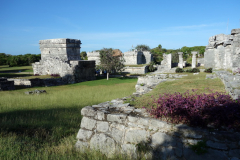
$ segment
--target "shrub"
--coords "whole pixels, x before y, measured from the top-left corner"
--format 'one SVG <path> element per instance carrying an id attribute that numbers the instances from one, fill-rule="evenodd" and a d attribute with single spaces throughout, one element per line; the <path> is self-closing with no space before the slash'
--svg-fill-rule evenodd
<path id="1" fill-rule="evenodd" d="M 209 69 L 205 69 L 204 72 L 208 73 L 212 73 L 212 68 L 207 68 Z"/>
<path id="2" fill-rule="evenodd" d="M 209 125 L 220 128 L 220 127 L 224 127 L 228 129 L 230 128 L 240 130 L 240 101 L 232 100 L 230 96 L 223 93 L 216 92 L 209 94 L 198 94 L 194 93 L 192 94 L 188 91 L 183 94 L 177 93 L 160 95 L 158 99 L 154 99 L 147 109 L 148 112 L 156 118 L 159 118 L 168 122 L 177 123 L 185 123 L 192 126 L 197 126 L 206 127 Z M 196 90 L 191 90 L 194 92 Z"/>
<path id="3" fill-rule="evenodd" d="M 177 73 L 181 73 L 185 71 L 181 68 L 177 68 L 175 72 Z"/>
<path id="4" fill-rule="evenodd" d="M 186 70 L 186 72 L 195 73 L 199 72 L 201 71 L 197 68 L 194 68 Z"/>
<path id="5" fill-rule="evenodd" d="M 153 61 L 148 64 L 150 65 L 147 65 L 148 70 L 151 72 L 155 71 L 156 69 L 156 67 L 154 67 L 155 63 Z"/>

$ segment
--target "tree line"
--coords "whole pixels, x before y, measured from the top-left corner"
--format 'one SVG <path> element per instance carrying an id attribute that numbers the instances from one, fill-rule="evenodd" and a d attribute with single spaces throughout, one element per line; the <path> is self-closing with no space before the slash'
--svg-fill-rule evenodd
<path id="1" fill-rule="evenodd" d="M 2 53 L 0 53 L 0 65 L 9 65 L 9 67 L 16 66 L 28 66 L 35 62 L 36 62 L 40 61 L 41 57 L 41 54 L 30 54 L 30 53 L 23 55 L 13 55 Z"/>
<path id="2" fill-rule="evenodd" d="M 202 57 L 204 56 L 205 48 L 207 47 L 203 46 L 199 46 L 189 47 L 185 46 L 181 48 L 177 49 L 170 49 L 162 48 L 162 46 L 160 43 L 157 47 L 150 49 L 150 47 L 146 45 L 141 44 L 136 46 L 135 49 L 145 51 L 150 51 L 152 53 L 153 57 L 153 59 L 154 63 L 159 64 L 160 64 L 163 59 L 163 53 L 168 54 L 172 53 L 172 63 L 178 63 L 179 61 L 178 51 L 179 52 L 183 52 L 183 60 L 189 62 L 187 63 L 191 63 L 192 58 L 191 55 L 191 51 L 198 51 L 200 57 Z"/>

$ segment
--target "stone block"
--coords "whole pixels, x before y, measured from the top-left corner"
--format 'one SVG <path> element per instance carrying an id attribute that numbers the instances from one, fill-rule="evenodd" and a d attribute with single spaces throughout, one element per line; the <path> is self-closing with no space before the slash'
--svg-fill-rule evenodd
<path id="1" fill-rule="evenodd" d="M 149 120 L 149 129 L 155 129 L 153 128 L 158 129 L 168 130 L 171 129 L 171 125 L 167 124 L 168 123 L 157 119 L 153 119 L 153 118 Z"/>
<path id="2" fill-rule="evenodd" d="M 81 123 L 81 128 L 89 130 L 93 130 L 96 126 L 96 120 L 88 118 L 89 117 L 83 117 Z"/>
<path id="3" fill-rule="evenodd" d="M 83 142 L 78 140 L 76 144 L 75 145 L 76 150 L 81 152 L 85 152 L 88 148 L 89 147 L 89 143 L 87 142 Z"/>
<path id="4" fill-rule="evenodd" d="M 97 131 L 100 132 L 107 132 L 109 128 L 109 126 L 108 122 L 104 122 L 98 121 L 97 124 Z"/>
<path id="5" fill-rule="evenodd" d="M 112 138 L 118 143 L 122 143 L 122 139 L 124 134 L 124 131 L 122 130 L 120 130 L 116 128 L 112 128 L 111 131 Z"/>
<path id="6" fill-rule="evenodd" d="M 123 114 L 108 114 L 107 116 L 107 120 L 111 122 L 125 123 L 127 115 Z"/>
<path id="7" fill-rule="evenodd" d="M 125 134 L 125 143 L 130 143 L 137 144 L 141 142 L 147 142 L 149 137 L 149 132 L 145 130 L 139 129 L 129 129 L 131 130 L 127 130 Z"/>
<path id="8" fill-rule="evenodd" d="M 131 144 L 122 144 L 121 149 L 122 147 L 122 154 L 129 156 L 131 159 L 137 159 L 137 149 L 135 145 Z"/>
<path id="9" fill-rule="evenodd" d="M 93 117 L 96 116 L 97 112 L 98 111 L 95 111 L 93 107 L 89 106 L 87 106 L 83 108 L 82 107 L 81 114 L 83 116 Z"/>
<path id="10" fill-rule="evenodd" d="M 93 132 L 88 130 L 82 129 L 80 129 L 77 135 L 77 139 L 84 141 L 86 141 L 90 139 L 93 134 Z"/>
<path id="11" fill-rule="evenodd" d="M 226 144 L 225 143 L 221 143 L 215 142 L 209 140 L 209 141 L 206 142 L 207 146 L 215 149 L 223 150 L 227 150 L 228 148 Z"/>
<path id="12" fill-rule="evenodd" d="M 171 136 L 170 136 L 165 133 L 160 132 L 156 132 L 156 133 L 152 135 L 152 141 L 151 145 L 153 148 L 157 148 L 163 146 L 176 146 L 177 142 L 176 139 L 175 139 Z"/>

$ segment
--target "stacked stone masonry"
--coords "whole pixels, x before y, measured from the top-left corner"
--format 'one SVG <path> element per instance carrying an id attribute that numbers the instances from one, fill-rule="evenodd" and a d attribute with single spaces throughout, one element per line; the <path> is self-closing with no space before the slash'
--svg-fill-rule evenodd
<path id="1" fill-rule="evenodd" d="M 149 64 L 153 59 L 153 58 L 152 54 L 148 51 L 141 51 L 133 50 L 135 51 L 131 51 L 123 53 L 123 57 L 125 61 L 124 64 L 127 65 L 132 65 L 145 64 Z M 93 52 L 89 52 L 87 53 L 88 59 L 89 60 L 94 60 L 96 61 L 96 65 L 99 65 L 100 63 L 100 52 L 94 51 Z"/>
<path id="2" fill-rule="evenodd" d="M 37 62 L 32 65 L 33 66 L 34 74 L 41 75 L 45 75 L 58 74 L 68 83 L 74 83 L 83 81 L 88 80 L 94 80 L 95 78 L 95 61 L 81 61 L 80 54 L 80 49 L 81 41 L 77 39 L 70 39 L 66 38 L 64 39 L 56 39 L 40 40 L 41 59 L 40 62 Z"/>
<path id="3" fill-rule="evenodd" d="M 149 71 L 148 70 L 147 66 L 139 67 L 132 67 L 126 66 L 128 67 L 124 67 L 123 72 L 123 73 L 134 74 L 145 74 Z"/>
<path id="4" fill-rule="evenodd" d="M 148 146 L 145 153 L 145 158 L 150 159 L 177 159 L 181 160 L 185 159 L 190 160 L 211 160 L 215 159 L 220 160 L 236 160 L 240 159 L 240 134 L 236 132 L 226 131 L 222 131 L 197 128 L 193 128 L 183 124 L 174 125 L 151 117 L 148 112 L 144 109 L 135 108 L 129 105 L 129 103 L 124 103 L 127 97 L 110 101 L 91 106 L 84 107 L 81 111 L 83 118 L 81 122 L 81 127 L 77 135 L 78 140 L 75 146 L 79 151 L 84 152 L 87 148 L 98 150 L 109 157 L 112 157 L 116 154 L 120 154 L 129 156 L 133 159 L 137 159 L 139 156 L 138 146 L 141 144 Z M 179 78 L 182 76 L 162 74 L 148 77 L 139 77 L 136 88 L 138 94 L 147 92 L 151 90 L 142 91 L 138 86 L 147 86 L 150 88 L 170 78 Z M 195 145 L 201 141 L 205 142 L 206 144 L 207 153 L 201 154 L 199 155 L 192 150 L 190 145 Z"/>
<path id="5" fill-rule="evenodd" d="M 235 72 L 240 66 L 240 29 L 234 29 L 231 31 L 231 35 L 220 34 L 213 36 L 209 38 L 209 43 L 206 47 L 206 49 L 204 55 L 204 64 L 205 68 L 224 69 L 228 69 L 233 71 L 231 72 Z"/>
<path id="6" fill-rule="evenodd" d="M 145 109 L 139 109 L 129 106 L 129 104 L 123 102 L 124 98 L 122 99 L 118 99 L 96 105 L 84 107 L 81 111 L 82 116 L 81 127 L 77 135 L 77 139 L 76 148 L 80 151 L 84 152 L 86 148 L 98 150 L 109 157 L 111 157 L 115 154 L 120 154 L 127 155 L 134 159 L 138 158 L 138 144 L 144 144 L 150 146 L 151 149 L 146 152 L 145 156 L 149 159 L 183 159 L 194 160 L 199 159 L 211 160 L 215 159 L 220 160 L 234 159 L 236 160 L 240 158 L 240 133 L 229 132 L 211 131 L 203 129 L 189 127 L 185 125 L 173 125 L 150 117 Z M 198 155 L 191 149 L 190 145 L 194 145 L 201 141 L 206 141 L 207 149 L 208 152 L 202 155 Z"/>
<path id="7" fill-rule="evenodd" d="M 236 74 L 234 75 L 231 73 L 227 71 L 214 71 L 214 72 L 218 78 L 219 77 L 221 79 L 225 87 L 226 92 L 228 92 L 230 96 L 234 99 L 240 99 L 240 74 Z M 215 75 L 213 75 L 213 79 L 215 76 Z"/>

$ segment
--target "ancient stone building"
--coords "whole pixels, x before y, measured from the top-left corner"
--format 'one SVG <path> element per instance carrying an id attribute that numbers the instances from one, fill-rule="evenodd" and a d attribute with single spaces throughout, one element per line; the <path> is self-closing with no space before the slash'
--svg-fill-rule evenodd
<path id="1" fill-rule="evenodd" d="M 240 29 L 234 29 L 231 31 L 231 35 L 220 34 L 213 36 L 209 38 L 209 43 L 206 47 L 206 50 L 204 54 L 204 64 L 205 68 L 209 68 L 222 69 L 229 69 L 233 71 L 233 72 L 240 68 Z"/>
<path id="2" fill-rule="evenodd" d="M 40 40 L 41 59 L 40 62 L 37 62 L 32 65 L 33 66 L 34 74 L 43 75 L 59 74 L 67 83 L 74 83 L 83 81 L 87 80 L 91 80 L 95 79 L 95 61 L 85 61 L 81 60 L 80 55 L 80 49 L 81 41 L 77 39 L 71 39 L 65 38 L 63 39 L 56 39 Z"/>
<path id="3" fill-rule="evenodd" d="M 114 51 L 114 55 L 119 56 L 123 56 L 124 60 L 125 60 L 124 64 L 126 65 L 130 65 L 145 64 L 149 64 L 153 59 L 152 54 L 148 51 L 137 51 L 137 50 L 125 52 L 120 54 L 119 53 L 120 50 L 116 49 L 117 50 L 112 50 Z M 100 63 L 100 56 L 99 52 L 95 51 L 91 52 L 87 52 L 88 60 L 94 60 L 96 61 L 96 65 L 99 65 Z"/>

